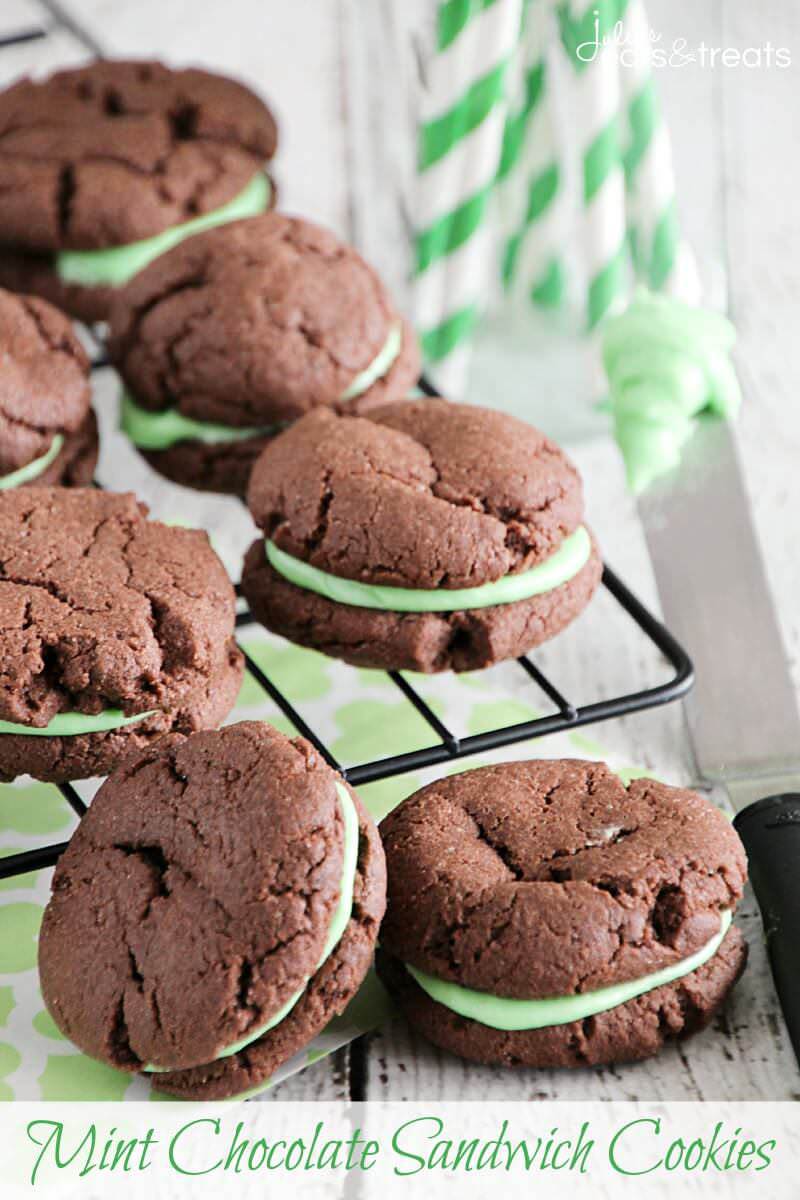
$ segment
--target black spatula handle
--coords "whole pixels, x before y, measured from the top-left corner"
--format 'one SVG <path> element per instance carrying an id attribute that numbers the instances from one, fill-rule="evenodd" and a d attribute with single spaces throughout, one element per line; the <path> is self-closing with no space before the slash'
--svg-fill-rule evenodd
<path id="1" fill-rule="evenodd" d="M 767 797 L 741 810 L 733 822 L 748 854 L 750 879 L 760 908 L 772 973 L 796 1058 L 800 1065 L 800 793 L 787 793 Z"/>

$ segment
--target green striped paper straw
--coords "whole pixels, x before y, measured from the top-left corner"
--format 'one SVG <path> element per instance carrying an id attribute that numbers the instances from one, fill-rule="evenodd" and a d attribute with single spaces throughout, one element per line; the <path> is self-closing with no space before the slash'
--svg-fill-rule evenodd
<path id="1" fill-rule="evenodd" d="M 700 287 L 693 257 L 680 235 L 677 215 L 676 192 L 669 135 L 663 118 L 650 60 L 650 31 L 642 0 L 629 0 L 625 21 L 625 33 L 632 51 L 621 62 L 621 83 L 627 139 L 624 157 L 630 243 L 638 280 L 653 290 L 666 292 L 690 303 L 699 303 Z"/>
<path id="2" fill-rule="evenodd" d="M 519 59 L 522 67 L 519 95 L 510 106 L 498 179 L 503 207 L 504 234 L 500 265 L 503 285 L 511 305 L 523 307 L 527 303 L 551 309 L 560 308 L 565 292 L 565 260 L 563 250 L 566 240 L 562 153 L 554 123 L 553 90 L 547 53 L 553 30 L 551 7 L 545 0 L 532 0 L 522 32 Z"/>
<path id="3" fill-rule="evenodd" d="M 585 312 L 587 328 L 592 331 L 608 314 L 622 307 L 630 290 L 630 259 L 627 238 L 625 186 L 622 158 L 621 101 L 618 46 L 611 35 L 626 6 L 623 0 L 596 0 L 592 5 L 570 3 L 566 0 L 557 7 L 562 46 L 571 70 L 571 118 L 580 146 L 582 221 L 582 246 L 585 264 Z M 600 39 L 610 37 L 609 42 L 592 48 L 596 29 Z"/>
<path id="4" fill-rule="evenodd" d="M 458 390 L 465 372 L 465 343 L 475 327 L 489 288 L 492 265 L 491 231 L 487 216 L 501 159 L 508 107 L 507 84 L 508 67 L 518 47 L 523 10 L 523 0 L 444 0 L 438 5 L 435 51 L 430 62 L 418 139 L 418 171 L 415 201 L 415 261 L 414 310 L 426 360 L 436 366 L 437 382 L 447 390 Z"/>
<path id="5" fill-rule="evenodd" d="M 419 133 L 415 250 L 415 310 L 426 359 L 445 388 L 463 381 L 465 349 L 496 281 L 497 267 L 511 307 L 564 307 L 576 295 L 586 329 L 592 332 L 628 301 L 635 281 L 691 299 L 691 258 L 679 235 L 668 136 L 658 105 L 649 59 L 649 31 L 642 0 L 443 0 L 438 4 L 435 43 L 431 53 Z"/>

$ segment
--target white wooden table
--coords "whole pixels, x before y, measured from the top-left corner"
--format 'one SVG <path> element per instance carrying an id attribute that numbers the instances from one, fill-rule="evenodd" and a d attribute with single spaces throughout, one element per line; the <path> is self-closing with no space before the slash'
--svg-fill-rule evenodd
<path id="1" fill-rule="evenodd" d="M 668 44 L 681 37 L 687 46 L 788 46 L 796 63 L 788 69 L 702 67 L 695 63 L 660 71 L 659 78 L 673 133 L 684 224 L 703 262 L 725 261 L 730 306 L 740 334 L 738 360 L 746 401 L 738 430 L 748 485 L 795 681 L 800 683 L 800 558 L 796 546 L 800 505 L 800 377 L 797 330 L 800 233 L 796 199 L 800 170 L 800 9 L 786 0 L 649 0 L 651 24 Z M 282 207 L 314 217 L 355 242 L 373 260 L 402 301 L 406 296 L 406 235 L 402 194 L 413 161 L 404 86 L 384 85 L 410 66 L 394 57 L 388 4 L 367 0 L 231 0 L 214 5 L 181 0 L 1 0 L 0 33 L 44 26 L 49 36 L 0 52 L 0 85 L 24 71 L 39 71 L 84 59 L 90 45 L 110 55 L 158 56 L 177 63 L 195 62 L 230 71 L 265 93 L 277 110 L 283 128 L 278 167 Z M 751 944 L 751 965 L 718 1027 L 649 1064 L 597 1071 L 512 1073 L 471 1066 L 436 1052 L 397 1023 L 301 1073 L 271 1093 L 272 1098 L 504 1098 L 799 1099 L 800 1081 L 766 967 L 759 919 L 750 899 L 740 917 Z M 610 562 L 651 604 L 657 603 L 634 507 L 624 490 L 616 451 L 607 439 L 574 450 L 586 480 L 590 513 Z M 691 781 L 691 763 L 680 710 L 672 708 L 608 723 L 596 734 L 600 741 L 675 782 Z M 561 663 L 577 679 L 589 675 L 619 686 L 644 666 L 608 639 L 598 612 L 596 645 L 590 661 Z"/>

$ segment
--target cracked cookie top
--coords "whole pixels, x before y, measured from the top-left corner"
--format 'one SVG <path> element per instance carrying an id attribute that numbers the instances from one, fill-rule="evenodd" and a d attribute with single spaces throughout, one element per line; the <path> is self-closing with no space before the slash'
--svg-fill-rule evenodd
<path id="1" fill-rule="evenodd" d="M 251 91 L 235 81 L 197 69 L 173 70 L 154 62 L 101 60 L 80 68 L 60 71 L 43 80 L 23 79 L 0 94 L 0 244 L 37 252 L 111 247 L 138 241 L 222 206 L 238 194 L 275 151 L 277 139 L 276 123 L 268 109 Z"/>
<path id="2" fill-rule="evenodd" d="M 7 474 L 43 455 L 50 448 L 54 435 L 74 433 L 86 419 L 90 405 L 89 361 L 68 319 L 53 306 L 38 298 L 16 295 L 0 289 L 0 476 Z"/>
<path id="3" fill-rule="evenodd" d="M 429 785 L 403 802 L 380 825 L 388 868 L 388 905 L 380 942 L 388 953 L 439 978 L 501 996 L 533 999 L 572 994 L 644 976 L 686 958 L 707 943 L 719 930 L 721 910 L 733 908 L 740 898 L 747 871 L 743 848 L 727 817 L 699 794 L 642 778 L 625 785 L 605 764 L 577 760 L 540 760 L 479 768 Z"/>
<path id="4" fill-rule="evenodd" d="M 373 410 L 364 418 L 338 415 L 324 409 L 311 414 L 269 443 L 251 474 L 248 503 L 257 525 L 284 551 L 338 576 L 370 583 L 421 588 L 460 588 L 477 586 L 533 566 L 549 557 L 582 520 L 583 496 L 579 475 L 565 454 L 536 429 L 504 413 L 436 399 L 400 402 Z"/>
<path id="5" fill-rule="evenodd" d="M 217 732 L 200 732 L 185 740 L 169 734 L 152 747 L 128 758 L 102 786 L 59 862 L 40 937 L 39 962 L 44 997 L 61 1030 L 87 1054 L 133 1071 L 148 1063 L 185 1067 L 210 1062 L 223 1050 L 263 1025 L 315 973 L 341 887 L 345 833 L 336 789 L 337 775 L 303 739 L 290 740 L 262 722 L 244 722 Z"/>
<path id="6" fill-rule="evenodd" d="M 146 508 L 131 494 L 117 495 L 92 489 L 39 488 L 0 492 L 0 623 L 3 651 L 0 667 L 0 719 L 44 728 L 56 713 L 69 710 L 93 714 L 114 706 L 129 714 L 157 709 L 171 714 L 207 686 L 229 658 L 236 600 L 232 586 L 205 533 L 148 521 Z"/>
<path id="7" fill-rule="evenodd" d="M 173 406 L 190 418 L 244 427 L 292 421 L 316 406 L 344 404 L 358 410 L 405 394 L 417 377 L 420 356 L 411 330 L 404 326 L 400 350 L 386 372 L 353 401 L 341 400 L 353 381 L 376 360 L 402 322 L 378 276 L 356 251 L 328 231 L 306 220 L 268 213 L 206 231 L 183 242 L 139 273 L 116 297 L 110 318 L 110 355 L 138 405 L 155 412 Z"/>

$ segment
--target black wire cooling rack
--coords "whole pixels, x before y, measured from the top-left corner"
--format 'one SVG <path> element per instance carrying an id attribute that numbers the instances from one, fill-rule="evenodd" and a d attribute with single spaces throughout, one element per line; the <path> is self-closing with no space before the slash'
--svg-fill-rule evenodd
<path id="1" fill-rule="evenodd" d="M 556 710 L 529 720 L 461 737 L 449 730 L 406 676 L 397 671 L 387 672 L 389 680 L 428 725 L 437 739 L 432 745 L 396 755 L 355 764 L 342 764 L 283 692 L 248 652 L 242 647 L 247 670 L 299 734 L 312 743 L 325 760 L 355 786 L 483 753 L 524 741 L 662 705 L 682 697 L 693 684 L 693 667 L 688 655 L 674 637 L 606 564 L 603 569 L 602 584 L 630 620 L 665 657 L 671 672 L 663 683 L 583 705 L 572 700 L 527 654 L 516 660 L 517 665 Z M 20 852 L 0 859 L 0 880 L 53 865 L 66 846 L 64 842 Z M 70 783 L 58 787 L 78 818 L 86 811 L 86 805 Z M 257 623 L 247 609 L 237 612 L 237 630 Z M 93 360 L 93 371 L 109 365 L 101 355 Z M 419 386 L 430 395 L 438 394 L 424 378 Z"/>
<path id="2" fill-rule="evenodd" d="M 361 785 L 468 757 L 532 739 L 666 704 L 683 696 L 693 684 L 693 668 L 689 656 L 675 638 L 608 566 L 604 566 L 601 583 L 628 619 L 632 633 L 637 628 L 664 657 L 669 671 L 665 682 L 585 704 L 569 697 L 527 654 L 516 661 L 528 684 L 534 685 L 552 704 L 555 710 L 536 718 L 459 738 L 440 719 L 406 676 L 398 672 L 387 673 L 392 684 L 428 725 L 436 738 L 433 745 L 380 759 L 354 764 L 340 763 L 290 700 L 251 656 L 244 651 L 248 671 L 300 735 L 308 739 L 321 755 L 353 785 Z M 27 850 L 0 858 L 0 880 L 54 865 L 67 844 L 63 842 Z M 46 38 L 52 29 L 66 28 L 93 53 L 98 52 L 95 43 L 71 22 L 66 22 L 57 4 L 46 4 L 55 17 L 51 25 L 24 29 L 0 38 L 0 49 Z M 66 802 L 80 819 L 87 807 L 71 783 L 59 786 Z M 255 622 L 249 612 L 241 610 L 235 618 L 238 630 Z M 94 371 L 108 365 L 100 352 L 93 361 Z M 427 394 L 436 394 L 435 389 L 423 379 L 420 386 Z"/>
<path id="3" fill-rule="evenodd" d="M 461 759 L 532 739 L 666 704 L 683 696 L 693 684 L 693 664 L 680 644 L 608 566 L 604 566 L 602 584 L 631 621 L 662 654 L 671 673 L 664 683 L 587 704 L 574 703 L 526 654 L 516 664 L 551 702 L 557 710 L 540 717 L 459 738 L 444 724 L 409 680 L 399 672 L 389 672 L 387 677 L 430 727 L 437 739 L 433 745 L 384 758 L 351 765 L 341 764 L 284 693 L 250 655 L 244 651 L 247 670 L 301 735 L 310 741 L 327 761 L 355 786 Z M 66 846 L 64 842 L 0 857 L 0 880 L 54 865 Z M 59 785 L 59 790 L 79 818 L 87 807 L 71 783 Z M 237 614 L 237 629 L 256 623 L 249 611 Z"/>

